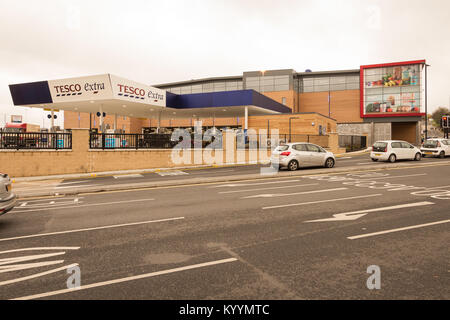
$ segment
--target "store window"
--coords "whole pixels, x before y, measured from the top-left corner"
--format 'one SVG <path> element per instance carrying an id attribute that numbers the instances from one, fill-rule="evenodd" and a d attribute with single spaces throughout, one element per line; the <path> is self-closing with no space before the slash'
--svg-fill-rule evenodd
<path id="1" fill-rule="evenodd" d="M 422 101 L 421 96 L 423 91 L 422 86 L 422 64 L 415 64 L 413 65 L 403 65 L 386 67 L 372 68 L 364 68 L 363 74 L 364 78 L 363 96 L 364 115 L 388 114 L 397 115 L 407 113 L 422 113 Z"/>

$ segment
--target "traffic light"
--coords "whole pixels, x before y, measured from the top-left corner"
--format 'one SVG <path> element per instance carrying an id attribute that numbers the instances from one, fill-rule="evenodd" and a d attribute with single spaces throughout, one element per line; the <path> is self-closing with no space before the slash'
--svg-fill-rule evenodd
<path id="1" fill-rule="evenodd" d="M 442 116 L 441 123 L 441 127 L 444 128 L 448 128 L 450 125 L 450 116 L 446 115 L 444 116 Z"/>

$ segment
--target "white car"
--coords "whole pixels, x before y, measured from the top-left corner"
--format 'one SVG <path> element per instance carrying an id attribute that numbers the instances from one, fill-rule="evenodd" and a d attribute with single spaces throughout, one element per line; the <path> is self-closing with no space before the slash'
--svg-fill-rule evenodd
<path id="1" fill-rule="evenodd" d="M 450 140 L 446 139 L 432 138 L 434 139 L 429 139 L 425 141 L 422 145 L 421 150 L 423 158 L 424 157 L 428 155 L 430 156 L 444 158 L 450 155 Z"/>
<path id="2" fill-rule="evenodd" d="M 398 160 L 411 160 L 420 161 L 422 157 L 422 153 L 420 149 L 409 143 L 404 141 L 394 140 L 387 140 L 385 141 L 378 141 L 373 145 L 372 150 L 370 157 L 373 161 L 388 161 L 392 163 Z"/>
<path id="3" fill-rule="evenodd" d="M 13 209 L 16 203 L 16 196 L 12 191 L 11 181 L 8 175 L 6 174 L 0 173 L 0 215 L 2 215 Z"/>
<path id="4" fill-rule="evenodd" d="M 328 151 L 317 145 L 309 143 L 290 143 L 276 147 L 272 153 L 271 158 L 271 166 L 278 169 L 281 168 L 287 168 L 293 172 L 301 167 L 306 167 L 323 166 L 327 168 L 333 168 L 335 164 L 336 160 L 333 153 Z"/>

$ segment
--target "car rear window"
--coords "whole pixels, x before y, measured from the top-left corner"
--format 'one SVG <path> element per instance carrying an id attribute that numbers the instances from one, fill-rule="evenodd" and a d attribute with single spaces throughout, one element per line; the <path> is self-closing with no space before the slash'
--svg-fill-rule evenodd
<path id="1" fill-rule="evenodd" d="M 388 143 L 382 142 L 376 142 L 374 145 L 375 148 L 379 148 L 383 149 L 386 148 L 387 144 Z"/>
<path id="2" fill-rule="evenodd" d="M 428 148 L 436 148 L 438 144 L 438 141 L 434 140 L 428 140 L 424 142 L 423 147 Z"/>
<path id="3" fill-rule="evenodd" d="M 279 146 L 274 150 L 277 151 L 285 151 L 289 149 L 289 146 L 287 145 L 283 145 L 285 146 Z"/>

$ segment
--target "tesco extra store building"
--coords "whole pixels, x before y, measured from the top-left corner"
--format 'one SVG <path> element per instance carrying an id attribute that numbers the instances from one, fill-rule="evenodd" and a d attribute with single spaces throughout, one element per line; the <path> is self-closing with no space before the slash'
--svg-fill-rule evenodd
<path id="1" fill-rule="evenodd" d="M 98 127 L 102 124 L 109 128 L 139 134 L 143 128 L 166 128 L 191 127 L 194 120 L 202 120 L 205 126 L 246 128 L 247 116 L 252 115 L 269 119 L 276 115 L 284 114 L 288 117 L 293 114 L 318 113 L 337 122 L 337 131 L 340 136 L 358 136 L 365 137 L 367 147 L 377 140 L 392 139 L 405 140 L 419 145 L 422 135 L 421 123 L 426 111 L 426 60 L 409 61 L 367 65 L 361 66 L 357 69 L 313 72 L 300 72 L 290 69 L 244 72 L 240 75 L 216 77 L 158 84 L 150 86 L 110 75 L 106 75 L 78 78 L 78 82 L 73 79 L 53 80 L 11 85 L 10 90 L 15 105 L 33 107 L 64 112 L 65 129 L 76 128 Z M 62 91 L 73 83 L 89 83 L 91 86 L 82 85 L 77 93 L 68 95 Z M 141 97 L 139 92 L 132 94 L 124 93 L 125 87 L 142 88 L 146 94 Z M 282 131 L 287 128 L 278 128 Z"/>

